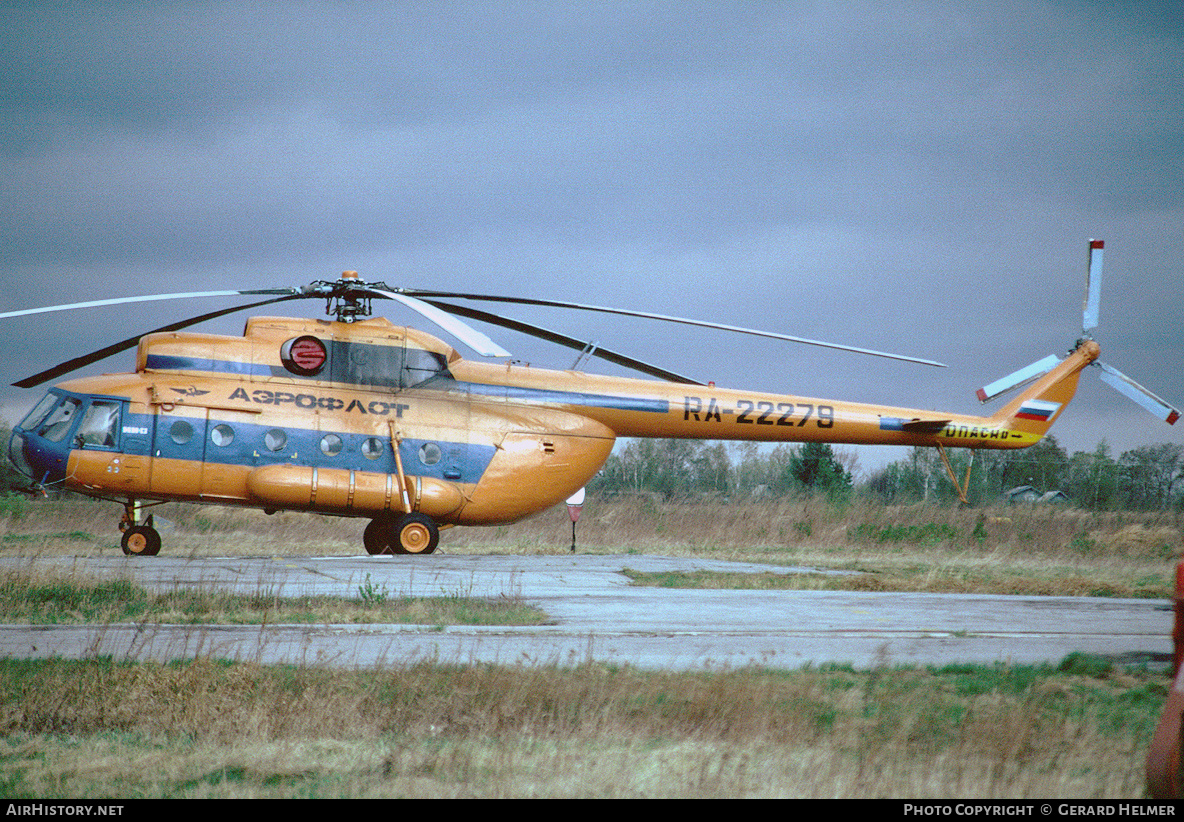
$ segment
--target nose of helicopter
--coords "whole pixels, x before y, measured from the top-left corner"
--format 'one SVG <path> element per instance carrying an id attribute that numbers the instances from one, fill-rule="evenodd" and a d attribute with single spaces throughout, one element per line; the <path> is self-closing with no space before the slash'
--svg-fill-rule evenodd
<path id="1" fill-rule="evenodd" d="M 10 438 L 7 451 L 9 459 L 18 472 L 24 476 L 31 478 L 34 473 L 25 453 L 25 449 L 26 439 L 23 433 L 18 432 L 14 432 Z"/>
<path id="2" fill-rule="evenodd" d="M 41 485 L 59 483 L 65 479 L 65 468 L 69 455 L 68 444 L 49 442 L 31 432 L 15 431 L 10 439 L 8 447 L 8 458 L 18 471 L 35 483 Z"/>
<path id="3" fill-rule="evenodd" d="M 71 446 L 70 433 L 73 429 L 77 410 L 82 403 L 77 398 L 63 397 L 50 392 L 26 418 L 16 425 L 8 443 L 7 456 L 19 473 L 38 484 L 58 483 L 64 480 Z"/>

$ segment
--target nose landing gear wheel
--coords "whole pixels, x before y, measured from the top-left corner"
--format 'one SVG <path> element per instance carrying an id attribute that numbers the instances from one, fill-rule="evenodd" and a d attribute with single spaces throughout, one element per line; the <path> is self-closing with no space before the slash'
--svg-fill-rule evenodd
<path id="1" fill-rule="evenodd" d="M 129 527 L 124 531 L 121 541 L 121 547 L 125 555 L 137 555 L 154 556 L 159 553 L 161 546 L 161 539 L 159 534 L 153 527 L 143 525 Z"/>

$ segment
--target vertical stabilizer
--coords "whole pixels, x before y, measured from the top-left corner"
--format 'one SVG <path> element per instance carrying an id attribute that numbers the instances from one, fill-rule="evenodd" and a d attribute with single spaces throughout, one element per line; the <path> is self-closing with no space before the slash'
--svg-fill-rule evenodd
<path id="1" fill-rule="evenodd" d="M 1043 437 L 1061 412 L 1074 397 L 1082 370 L 1099 358 L 1100 349 L 1096 342 L 1086 339 L 1067 357 L 1040 378 L 1022 394 L 997 413 L 992 419 L 1010 430 L 1023 433 L 1032 443 Z"/>

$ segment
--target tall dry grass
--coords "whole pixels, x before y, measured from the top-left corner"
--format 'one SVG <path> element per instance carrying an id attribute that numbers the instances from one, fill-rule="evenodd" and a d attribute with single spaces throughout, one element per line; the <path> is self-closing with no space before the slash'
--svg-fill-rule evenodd
<path id="1" fill-rule="evenodd" d="M 0 663 L 0 787 L 7 796 L 320 797 L 914 797 L 918 798 L 1135 797 L 1142 794 L 1142 760 L 1166 686 L 1164 676 L 1074 663 L 1062 671 L 1049 668 L 972 667 L 858 672 L 837 668 L 774 673 L 755 669 L 709 674 L 652 673 L 593 664 L 571 669 L 417 665 L 373 672 L 337 672 L 311 667 L 264 667 L 200 660 L 172 665 L 83 662 Z"/>
<path id="2" fill-rule="evenodd" d="M 646 495 L 610 499 L 589 496 L 576 527 L 577 549 L 590 552 L 656 552 L 674 554 L 706 553 L 754 556 L 917 544 L 990 553 L 1024 552 L 1049 556 L 1103 554 L 1119 558 L 1168 561 L 1184 552 L 1184 512 L 1092 512 L 1054 505 L 1021 505 L 979 509 L 933 505 L 887 506 L 862 500 L 834 503 L 818 496 L 765 501 L 665 501 Z M 260 552 L 361 554 L 361 534 L 367 520 L 292 512 L 267 515 L 257 510 L 185 504 L 171 504 L 147 509 L 164 537 L 163 553 L 214 551 L 221 555 Z M 47 551 L 119 553 L 118 505 L 68 496 L 60 500 L 33 500 L 0 505 L 0 553 Z M 498 526 L 445 529 L 438 549 L 449 553 L 489 550 L 529 553 L 565 553 L 571 548 L 571 522 L 563 505 L 521 522 Z"/>
<path id="3" fill-rule="evenodd" d="M 819 498 L 732 502 L 716 501 L 679 502 L 641 496 L 612 499 L 588 498 L 576 528 L 577 552 L 605 554 L 652 553 L 863 571 L 867 574 L 841 584 L 868 590 L 1165 597 L 1173 595 L 1172 568 L 1184 549 L 1184 518 L 1181 513 L 1089 512 L 1056 506 L 1026 505 L 979 509 L 924 505 L 887 507 L 859 500 L 835 503 Z M 287 512 L 269 516 L 259 511 L 224 507 L 172 504 L 151 509 L 163 538 L 162 555 L 205 556 L 359 555 L 365 520 Z M 118 555 L 117 506 L 75 498 L 0 505 L 0 555 Z M 441 536 L 439 551 L 446 554 L 566 554 L 571 550 L 572 526 L 564 505 L 522 522 L 500 526 L 447 529 Z"/>

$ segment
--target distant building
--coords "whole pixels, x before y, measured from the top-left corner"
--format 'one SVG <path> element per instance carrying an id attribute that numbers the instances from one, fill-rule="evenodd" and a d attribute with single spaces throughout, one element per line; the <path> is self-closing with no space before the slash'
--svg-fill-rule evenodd
<path id="1" fill-rule="evenodd" d="M 1008 490 L 1003 493 L 1004 498 L 1010 503 L 1033 502 L 1038 500 L 1040 496 L 1039 492 L 1030 485 L 1022 485 Z"/>
<path id="2" fill-rule="evenodd" d="M 1021 485 L 1003 492 L 1004 499 L 1013 504 L 1022 503 L 1062 503 L 1069 502 L 1069 498 L 1061 490 L 1055 490 L 1042 493 L 1030 485 Z"/>

